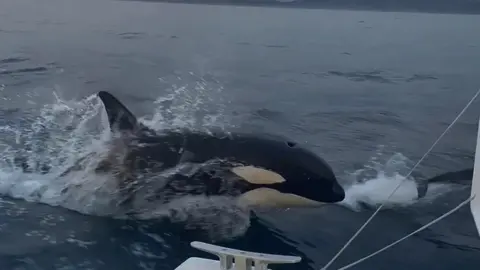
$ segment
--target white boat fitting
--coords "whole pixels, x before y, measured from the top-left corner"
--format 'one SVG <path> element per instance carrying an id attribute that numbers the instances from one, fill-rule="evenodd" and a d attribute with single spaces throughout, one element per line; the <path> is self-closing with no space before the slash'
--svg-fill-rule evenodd
<path id="1" fill-rule="evenodd" d="M 301 261 L 301 257 L 293 256 L 288 256 L 251 252 L 223 247 L 196 241 L 191 243 L 191 246 L 198 249 L 218 256 L 220 260 L 214 260 L 195 257 L 190 257 L 174 270 L 214 270 L 218 269 L 225 270 L 229 270 L 233 269 L 238 270 L 268 270 L 268 264 L 289 264 L 296 263 Z"/>

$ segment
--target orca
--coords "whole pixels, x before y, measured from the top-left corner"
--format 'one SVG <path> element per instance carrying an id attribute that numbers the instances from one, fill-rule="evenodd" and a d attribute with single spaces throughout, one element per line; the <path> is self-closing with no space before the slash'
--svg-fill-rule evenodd
<path id="1" fill-rule="evenodd" d="M 336 203 L 345 199 L 345 191 L 338 181 L 332 169 L 326 161 L 300 144 L 282 136 L 242 132 L 228 132 L 220 130 L 203 131 L 188 129 L 171 129 L 160 131 L 155 131 L 140 123 L 131 111 L 110 93 L 105 91 L 101 91 L 97 94 L 103 103 L 113 137 L 108 155 L 97 168 L 97 172 L 114 171 L 123 204 L 127 203 L 138 193 L 154 194 L 155 200 L 164 201 L 174 196 L 191 194 L 208 196 L 223 195 L 234 197 L 246 205 L 288 208 L 293 207 L 313 207 L 328 203 Z M 154 189 L 150 185 L 155 177 L 169 170 L 175 172 L 161 180 L 162 184 Z M 175 171 L 180 165 L 189 165 L 198 168 L 192 173 L 187 173 Z M 145 192 L 141 192 L 142 186 L 149 186 Z"/>
<path id="2" fill-rule="evenodd" d="M 474 169 L 473 168 L 470 168 L 457 171 L 453 171 L 437 175 L 428 179 L 422 180 L 417 180 L 417 189 L 418 199 L 425 197 L 428 190 L 429 184 L 433 183 L 446 182 L 462 184 L 467 184 L 471 183 L 473 177 L 473 173 Z"/>

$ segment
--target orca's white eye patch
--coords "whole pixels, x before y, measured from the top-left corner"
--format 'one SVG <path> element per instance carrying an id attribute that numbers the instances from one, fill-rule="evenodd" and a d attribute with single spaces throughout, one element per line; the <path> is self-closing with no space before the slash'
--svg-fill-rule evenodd
<path id="1" fill-rule="evenodd" d="M 233 173 L 240 177 L 244 180 L 252 184 L 272 184 L 281 183 L 286 181 L 281 175 L 275 172 L 268 170 L 251 166 L 238 166 L 240 167 L 235 167 L 231 169 Z"/>

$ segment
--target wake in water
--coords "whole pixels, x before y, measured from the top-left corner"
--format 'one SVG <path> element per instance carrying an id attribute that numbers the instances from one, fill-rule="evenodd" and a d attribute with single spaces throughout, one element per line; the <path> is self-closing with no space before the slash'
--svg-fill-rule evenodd
<path id="1" fill-rule="evenodd" d="M 112 216 L 115 211 L 115 188 L 109 175 L 100 175 L 92 173 L 107 152 L 107 147 L 111 134 L 103 107 L 96 94 L 79 101 L 67 101 L 57 97 L 54 103 L 43 106 L 38 114 L 19 111 L 4 111 L 0 121 L 0 133 L 3 139 L 0 151 L 0 193 L 11 197 L 63 207 L 89 215 Z M 222 89 L 209 90 L 207 82 L 200 82 L 193 86 L 173 87 L 169 89 L 169 93 L 157 99 L 155 112 L 151 118 L 144 117 L 139 120 L 154 130 L 179 127 L 186 128 L 233 127 L 224 113 L 223 102 L 211 99 Z M 242 234 L 249 226 L 249 214 L 225 198 L 207 198 L 199 196 L 189 196 L 168 204 L 152 208 L 138 216 L 145 219 L 166 217 L 175 222 L 184 222 L 188 226 L 208 230 L 213 234 L 225 234 L 235 235 Z M 385 201 L 388 195 L 407 172 L 409 166 L 408 159 L 400 154 L 396 154 L 383 164 L 374 158 L 363 169 L 352 174 L 352 184 L 346 188 L 347 196 L 342 204 L 354 210 L 360 210 L 362 205 L 375 206 Z M 392 207 L 407 206 L 416 202 L 417 194 L 414 179 L 403 184 L 386 206 Z M 448 185 L 439 184 L 430 190 L 428 198 L 442 193 L 449 189 Z M 20 156 L 32 171 L 25 173 L 19 166 Z M 65 172 L 74 165 L 82 167 L 73 174 Z"/>

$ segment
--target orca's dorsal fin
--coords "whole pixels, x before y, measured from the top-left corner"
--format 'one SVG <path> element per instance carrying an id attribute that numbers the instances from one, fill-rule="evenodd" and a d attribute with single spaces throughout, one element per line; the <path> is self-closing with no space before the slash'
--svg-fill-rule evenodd
<path id="1" fill-rule="evenodd" d="M 116 98 L 108 92 L 104 91 L 101 91 L 97 94 L 102 101 L 107 114 L 110 127 L 112 131 L 131 132 L 137 131 L 142 128 L 139 124 L 137 118 Z"/>

